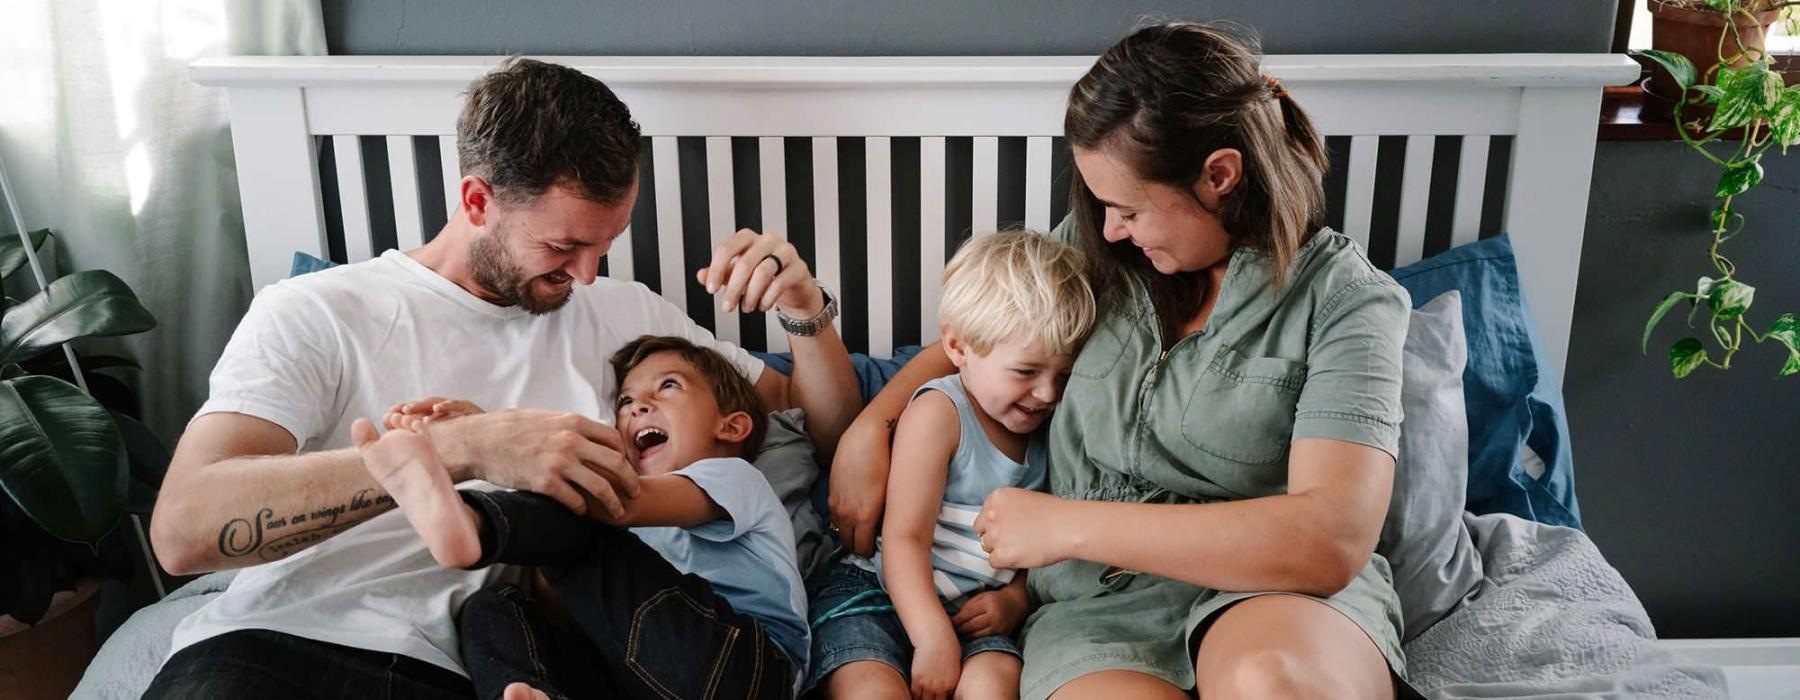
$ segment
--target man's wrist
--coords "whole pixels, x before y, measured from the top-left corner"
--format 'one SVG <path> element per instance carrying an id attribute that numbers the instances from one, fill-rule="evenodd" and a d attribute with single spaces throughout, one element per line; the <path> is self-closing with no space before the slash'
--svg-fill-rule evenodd
<path id="1" fill-rule="evenodd" d="M 430 426 L 429 431 L 440 461 L 450 474 L 453 482 L 462 482 L 474 478 L 473 471 L 474 460 L 471 454 L 470 445 L 467 435 L 468 421 L 464 419 L 456 419 Z"/>
<path id="2" fill-rule="evenodd" d="M 809 319 L 818 315 L 824 309 L 825 303 L 823 289 L 816 283 L 812 283 L 810 289 L 806 303 L 800 306 L 790 306 L 782 305 L 778 308 L 779 312 L 796 319 Z"/>

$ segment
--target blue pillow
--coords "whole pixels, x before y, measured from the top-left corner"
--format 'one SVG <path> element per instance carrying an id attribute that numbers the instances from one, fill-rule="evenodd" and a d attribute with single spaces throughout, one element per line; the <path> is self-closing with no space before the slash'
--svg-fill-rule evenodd
<path id="1" fill-rule="evenodd" d="M 1452 289 L 1461 291 L 1469 355 L 1463 378 L 1470 453 L 1467 509 L 1476 513 L 1505 512 L 1542 523 L 1580 528 L 1564 399 L 1522 293 L 1509 236 L 1503 235 L 1458 247 L 1389 273 L 1410 293 L 1415 304 L 1423 304 Z M 1529 471 L 1541 459 L 1542 474 L 1534 478 Z"/>
<path id="2" fill-rule="evenodd" d="M 307 253 L 296 251 L 293 258 L 290 271 L 290 278 L 338 266 L 338 263 L 316 257 Z"/>

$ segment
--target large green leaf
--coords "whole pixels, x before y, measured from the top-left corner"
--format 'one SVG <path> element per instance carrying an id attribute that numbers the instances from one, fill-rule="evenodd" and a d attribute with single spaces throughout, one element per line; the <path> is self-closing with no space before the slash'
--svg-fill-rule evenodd
<path id="1" fill-rule="evenodd" d="M 17 234 L 0 234 L 0 281 L 8 278 L 28 261 L 24 245 Z M 47 229 L 29 232 L 32 250 L 41 249 L 45 241 L 51 235 Z"/>
<path id="2" fill-rule="evenodd" d="M 0 382 L 0 488 L 35 522 L 54 537 L 95 544 L 118 522 L 121 510 L 121 485 L 127 467 L 122 439 L 111 414 L 79 389 L 54 377 L 28 376 Z"/>
<path id="3" fill-rule="evenodd" d="M 149 516 L 171 459 L 170 452 L 146 425 L 118 411 L 110 411 L 122 437 L 129 467 L 129 484 L 124 505 L 127 512 Z"/>
<path id="4" fill-rule="evenodd" d="M 110 272 L 95 270 L 75 273 L 51 283 L 48 288 L 9 311 L 0 322 L 0 364 L 23 361 L 75 338 L 94 336 L 116 336 L 146 331 L 155 327 L 156 321 L 153 315 L 141 305 L 128 286 Z"/>
<path id="5" fill-rule="evenodd" d="M 1692 87 L 1696 80 L 1696 69 L 1692 62 L 1685 55 L 1671 51 L 1650 49 L 1635 52 L 1639 55 L 1651 59 L 1660 65 L 1671 74 L 1680 88 L 1684 91 Z"/>

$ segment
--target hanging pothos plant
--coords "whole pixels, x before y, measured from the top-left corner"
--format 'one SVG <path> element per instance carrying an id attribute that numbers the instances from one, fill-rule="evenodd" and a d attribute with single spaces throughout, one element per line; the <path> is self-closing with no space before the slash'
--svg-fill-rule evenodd
<path id="1" fill-rule="evenodd" d="M 1711 350 L 1701 338 L 1691 336 L 1675 341 L 1668 350 L 1672 375 L 1683 379 L 1702 365 L 1727 370 L 1746 337 L 1759 344 L 1776 343 L 1786 350 L 1787 358 L 1779 373 L 1782 377 L 1800 372 L 1800 316 L 1784 312 L 1763 330 L 1748 315 L 1756 289 L 1738 277 L 1736 265 L 1720 251 L 1723 245 L 1745 229 L 1744 217 L 1733 208 L 1737 199 L 1763 181 L 1761 158 L 1772 148 L 1786 149 L 1800 143 L 1800 85 L 1787 87 L 1780 72 L 1774 69 L 1759 37 L 1742 36 L 1738 22 L 1724 21 L 1718 44 L 1718 63 L 1701 74 L 1687 56 L 1670 51 L 1648 50 L 1637 53 L 1662 65 L 1681 88 L 1674 110 L 1676 131 L 1688 146 L 1722 170 L 1714 193 L 1719 202 L 1711 211 L 1709 259 L 1718 276 L 1700 276 L 1695 289 L 1670 292 L 1655 308 L 1643 331 L 1642 350 L 1647 353 L 1652 332 L 1668 313 L 1683 302 L 1689 303 L 1688 324 L 1692 328 L 1702 307 L 1707 311 L 1706 334 L 1715 346 Z M 1766 0 L 1691 0 L 1685 4 L 1702 6 L 1732 19 L 1800 4 Z M 1736 136 L 1735 146 L 1726 136 Z"/>

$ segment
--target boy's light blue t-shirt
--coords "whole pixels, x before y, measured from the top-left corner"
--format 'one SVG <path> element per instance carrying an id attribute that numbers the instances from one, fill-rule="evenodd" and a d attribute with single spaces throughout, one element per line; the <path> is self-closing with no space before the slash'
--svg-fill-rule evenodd
<path id="1" fill-rule="evenodd" d="M 725 518 L 689 528 L 659 527 L 632 528 L 632 532 L 680 571 L 703 577 L 735 610 L 758 619 L 775 642 L 787 653 L 797 678 L 807 669 L 811 633 L 805 620 L 807 604 L 797 562 L 795 538 L 788 514 L 764 475 L 749 462 L 736 458 L 715 458 L 698 461 L 672 474 L 690 479 L 728 514 Z"/>

